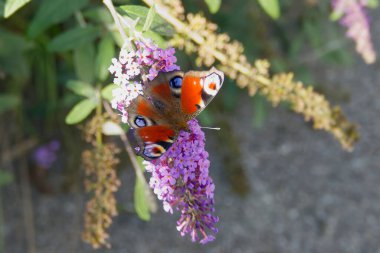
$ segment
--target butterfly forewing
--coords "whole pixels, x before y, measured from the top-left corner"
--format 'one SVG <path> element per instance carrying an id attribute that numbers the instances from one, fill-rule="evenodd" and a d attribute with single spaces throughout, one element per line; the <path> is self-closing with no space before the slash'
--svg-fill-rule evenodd
<path id="1" fill-rule="evenodd" d="M 181 104 L 181 108 L 183 112 L 192 116 L 193 117 L 197 116 L 211 101 L 213 99 L 220 89 L 224 80 L 224 76 L 223 72 L 219 71 L 214 67 L 208 71 L 190 71 L 185 74 L 183 79 L 182 88 Z"/>

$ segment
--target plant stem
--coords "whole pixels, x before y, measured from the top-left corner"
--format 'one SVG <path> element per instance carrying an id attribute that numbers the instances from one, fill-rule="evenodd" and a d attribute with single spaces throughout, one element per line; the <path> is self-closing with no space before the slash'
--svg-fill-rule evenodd
<path id="1" fill-rule="evenodd" d="M 154 198 L 151 190 L 147 183 L 142 170 L 134 152 L 131 146 L 126 134 L 123 132 L 124 133 L 120 135 L 120 137 L 124 145 L 124 147 L 131 161 L 133 169 L 134 169 L 136 175 L 141 181 L 144 185 L 145 193 L 147 197 L 149 205 L 150 211 L 155 212 L 157 209 L 157 205 Z M 109 104 L 108 104 L 105 100 L 103 104 L 106 111 L 111 117 L 115 117 L 116 116 Z"/>
<path id="2" fill-rule="evenodd" d="M 5 253 L 5 249 L 4 236 L 5 238 L 4 229 L 5 225 L 4 220 L 3 202 L 2 193 L 2 188 L 0 188 L 0 253 Z"/>
<path id="3" fill-rule="evenodd" d="M 36 138 L 29 138 L 31 139 L 23 140 L 12 147 L 12 149 L 6 150 L 4 151 L 0 157 L 0 165 L 3 166 L 8 162 L 10 162 L 15 159 L 18 158 L 23 155 L 27 152 L 29 151 L 37 145 L 38 141 Z"/>
<path id="4" fill-rule="evenodd" d="M 119 31 L 120 35 L 121 35 L 124 42 L 128 48 L 128 49 L 132 50 L 133 48 L 131 43 L 127 36 L 123 27 L 121 23 L 120 24 L 121 19 L 120 16 L 115 9 L 112 0 L 103 0 L 104 5 L 108 8 L 114 20 L 115 24 Z"/>
<path id="5" fill-rule="evenodd" d="M 97 117 L 101 117 L 102 111 L 102 106 L 100 92 L 98 92 L 98 101 L 96 109 L 96 115 Z M 101 147 L 102 145 L 102 129 L 103 128 L 99 127 L 96 132 L 96 142 L 98 147 Z"/>
<path id="6" fill-rule="evenodd" d="M 75 13 L 75 17 L 77 21 L 81 28 L 82 27 L 86 27 L 87 25 L 85 20 L 83 16 L 81 11 L 76 11 Z"/>
<path id="7" fill-rule="evenodd" d="M 20 171 L 21 175 L 20 179 L 21 183 L 22 201 L 22 207 L 24 219 L 24 223 L 27 243 L 28 247 L 28 253 L 37 253 L 36 246 L 36 241 L 35 243 L 36 234 L 34 220 L 34 215 L 31 190 L 28 173 L 26 162 L 24 157 L 21 161 Z"/>

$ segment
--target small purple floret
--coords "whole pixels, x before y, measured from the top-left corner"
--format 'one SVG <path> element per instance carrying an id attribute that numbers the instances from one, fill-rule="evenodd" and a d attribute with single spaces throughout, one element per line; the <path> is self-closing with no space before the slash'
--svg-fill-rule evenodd
<path id="1" fill-rule="evenodd" d="M 33 155 L 33 159 L 39 167 L 46 169 L 47 169 L 51 168 L 53 164 L 56 160 L 57 158 L 57 152 L 59 151 L 60 147 L 60 142 L 56 140 L 54 140 L 49 143 L 40 146 L 34 151 Z"/>

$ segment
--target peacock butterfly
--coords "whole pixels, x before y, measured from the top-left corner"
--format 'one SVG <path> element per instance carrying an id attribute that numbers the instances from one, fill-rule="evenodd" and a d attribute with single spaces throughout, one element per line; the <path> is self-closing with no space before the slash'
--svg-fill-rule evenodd
<path id="1" fill-rule="evenodd" d="M 184 73 L 180 71 L 164 72 L 160 72 L 157 77 L 147 84 L 144 95 L 140 95 L 132 101 L 127 110 L 128 114 L 128 122 L 131 127 L 129 130 L 128 135 L 136 154 L 149 161 L 161 157 L 171 146 L 176 139 L 180 130 L 188 131 L 188 127 L 187 122 L 195 117 L 206 107 L 219 91 L 222 85 L 224 78 L 224 73 L 213 67 L 208 71 L 191 71 Z"/>

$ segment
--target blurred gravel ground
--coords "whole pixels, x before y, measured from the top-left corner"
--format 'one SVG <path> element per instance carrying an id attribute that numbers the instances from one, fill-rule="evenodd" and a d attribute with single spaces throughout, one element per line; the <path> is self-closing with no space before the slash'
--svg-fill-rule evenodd
<path id="1" fill-rule="evenodd" d="M 380 133 L 380 78 L 379 63 L 367 67 L 358 57 L 354 66 L 337 68 L 326 67 L 323 63 L 308 64 L 319 83 L 330 90 L 343 90 L 351 95 L 351 101 L 342 104 L 343 110 L 349 118 L 360 125 L 361 139 L 352 153 L 342 151 L 338 143 L 327 133 L 313 131 L 309 124 L 305 124 L 301 117 L 280 108 L 271 111 L 264 127 L 260 130 L 252 131 L 250 118 L 252 107 L 248 97 L 242 99 L 235 115 L 231 117 L 235 132 L 241 144 L 244 168 L 252 189 L 247 197 L 241 198 L 232 192 L 226 178 L 221 156 L 218 152 L 217 136 L 226 132 L 207 131 L 208 149 L 211 154 L 212 165 L 211 172 L 216 184 L 216 207 L 220 220 L 218 227 L 220 231 L 215 242 L 202 246 L 191 243 L 189 238 L 181 238 L 175 228 L 176 216 L 167 215 L 161 210 L 147 223 L 139 220 L 134 214 L 122 213 L 116 218 L 111 229 L 112 250 L 100 250 L 96 252 L 124 253 L 169 252 L 268 253 L 282 252 L 365 253 L 380 253 Z M 81 242 L 82 211 L 85 199 L 82 194 L 62 194 L 47 196 L 33 192 L 37 253 L 94 252 L 89 246 Z M 17 184 L 13 184 L 4 190 L 3 201 L 5 208 L 5 236 L 6 252 L 24 253 L 26 249 L 20 194 Z M 123 185 L 117 195 L 123 204 L 132 199 L 133 179 L 129 174 L 123 176 Z M 373 33 L 378 52 L 380 52 L 380 26 L 374 26 Z M 380 15 L 373 19 L 373 24 L 380 22 Z"/>

